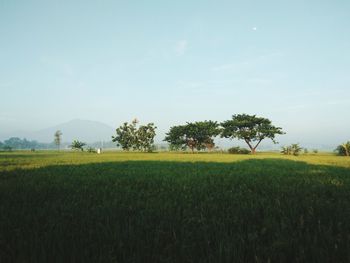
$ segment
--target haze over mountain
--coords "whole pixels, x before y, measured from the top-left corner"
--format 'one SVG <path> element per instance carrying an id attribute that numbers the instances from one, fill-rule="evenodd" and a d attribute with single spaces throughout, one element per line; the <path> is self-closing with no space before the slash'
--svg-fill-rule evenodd
<path id="1" fill-rule="evenodd" d="M 4 133 L 0 134 L 0 140 L 4 140 L 10 137 L 15 137 L 26 138 L 32 140 L 36 140 L 40 142 L 44 142 L 48 143 L 53 141 L 54 137 L 54 133 L 58 130 L 61 130 L 63 134 L 62 139 L 63 142 L 70 142 L 76 139 L 86 142 L 111 141 L 111 136 L 115 133 L 115 129 L 108 125 L 101 122 L 88 120 L 75 119 L 70 121 L 63 123 L 47 128 L 36 131 L 19 131 L 8 133 Z"/>

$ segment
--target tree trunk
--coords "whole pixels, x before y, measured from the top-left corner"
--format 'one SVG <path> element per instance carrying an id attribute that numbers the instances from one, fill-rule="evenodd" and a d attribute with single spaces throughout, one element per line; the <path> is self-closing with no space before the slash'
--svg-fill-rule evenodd
<path id="1" fill-rule="evenodd" d="M 347 145 L 345 144 L 343 145 L 342 145 L 345 151 L 346 156 L 349 156 L 349 152 L 347 148 Z"/>
<path id="2" fill-rule="evenodd" d="M 246 139 L 245 140 L 245 141 L 249 147 L 251 151 L 251 154 L 255 154 L 255 148 L 253 148 L 249 141 Z"/>

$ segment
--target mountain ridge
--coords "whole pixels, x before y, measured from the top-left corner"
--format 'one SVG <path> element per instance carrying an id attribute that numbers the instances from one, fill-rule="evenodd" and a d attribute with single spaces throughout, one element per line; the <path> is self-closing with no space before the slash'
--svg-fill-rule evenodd
<path id="1" fill-rule="evenodd" d="M 115 130 L 114 128 L 102 122 L 98 121 L 78 119 L 72 119 L 72 120 L 65 122 L 46 128 L 35 131 L 15 131 L 10 133 L 0 134 L 0 140 L 5 140 L 11 137 L 25 138 L 29 140 L 35 140 L 41 142 L 48 143 L 53 142 L 54 138 L 54 133 L 59 129 L 62 133 L 62 142 L 70 142 L 76 139 L 89 143 L 93 142 L 102 141 L 110 141 L 113 134 L 114 134 Z"/>

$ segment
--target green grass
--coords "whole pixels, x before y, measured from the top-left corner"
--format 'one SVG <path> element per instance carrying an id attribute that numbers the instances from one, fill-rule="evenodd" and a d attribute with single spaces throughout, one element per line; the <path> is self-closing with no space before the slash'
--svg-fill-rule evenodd
<path id="1" fill-rule="evenodd" d="M 322 154 L 293 157 L 269 153 L 256 155 L 200 154 L 157 153 L 151 154 L 107 152 L 102 154 L 42 152 L 0 153 L 0 262 L 309 262 L 350 262 L 350 158 Z"/>

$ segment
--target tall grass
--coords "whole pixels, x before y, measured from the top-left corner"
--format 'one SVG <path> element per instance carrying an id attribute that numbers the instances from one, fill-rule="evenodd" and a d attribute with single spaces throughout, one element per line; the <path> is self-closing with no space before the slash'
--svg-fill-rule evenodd
<path id="1" fill-rule="evenodd" d="M 326 155 L 291 157 L 269 154 L 254 156 L 240 156 L 224 154 L 161 154 L 111 153 L 99 155 L 84 153 L 13 153 L 0 155 L 0 262 L 350 262 L 350 159 Z"/>

